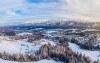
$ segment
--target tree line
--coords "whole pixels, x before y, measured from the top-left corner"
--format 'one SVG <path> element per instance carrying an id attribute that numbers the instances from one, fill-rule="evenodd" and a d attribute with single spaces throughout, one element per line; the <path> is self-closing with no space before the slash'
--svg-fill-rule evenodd
<path id="1" fill-rule="evenodd" d="M 22 62 L 27 62 L 36 61 L 44 59 L 48 59 L 52 58 L 57 61 L 64 61 L 66 63 L 99 63 L 99 60 L 95 61 L 93 61 L 88 57 L 84 55 L 86 54 L 83 55 L 80 53 L 72 51 L 68 46 L 69 45 L 63 44 L 65 43 L 60 43 L 55 46 L 53 46 L 49 43 L 44 45 L 40 48 L 40 50 L 31 54 L 26 53 L 24 54 L 19 53 L 11 55 L 7 54 L 6 52 L 0 53 L 0 58 L 4 59 L 5 60 L 15 61 Z"/>

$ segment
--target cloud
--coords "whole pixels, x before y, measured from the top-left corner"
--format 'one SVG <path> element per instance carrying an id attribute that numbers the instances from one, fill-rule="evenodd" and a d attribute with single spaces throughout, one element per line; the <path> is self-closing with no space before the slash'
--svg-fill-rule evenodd
<path id="1" fill-rule="evenodd" d="M 80 19 L 92 21 L 99 21 L 100 19 L 100 3 L 99 5 L 100 1 L 100 0 L 5 0 L 7 1 L 3 0 L 0 0 L 0 22 L 5 21 L 3 22 L 8 22 L 8 21 L 12 22 L 13 21 L 18 21 L 16 20 L 23 22 L 26 20 L 27 21 L 31 20 L 29 21 L 31 21 L 35 19 L 44 19 L 63 18 L 61 19 L 65 18 Z"/>
<path id="2" fill-rule="evenodd" d="M 100 16 L 99 18 L 100 14 L 100 3 L 99 5 L 100 1 L 100 0 L 62 0 L 62 1 L 64 5 L 61 7 L 59 7 L 66 11 L 69 11 L 70 16 L 72 13 L 72 17 L 77 16 L 78 20 L 80 17 L 83 17 L 83 19 L 89 18 L 88 20 L 92 21 L 91 20 L 97 21 L 95 20 L 100 20 Z M 87 18 L 85 18 L 85 17 L 86 17 Z"/>

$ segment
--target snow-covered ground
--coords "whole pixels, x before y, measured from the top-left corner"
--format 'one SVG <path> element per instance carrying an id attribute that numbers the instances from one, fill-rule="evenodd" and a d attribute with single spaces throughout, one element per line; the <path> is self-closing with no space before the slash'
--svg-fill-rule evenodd
<path id="1" fill-rule="evenodd" d="M 98 60 L 99 59 L 100 61 L 100 51 L 91 51 L 82 49 L 77 45 L 73 43 L 70 43 L 69 41 L 69 46 L 73 51 L 80 52 L 83 54 L 86 54 L 84 55 L 88 56 L 93 60 Z"/>
<path id="2" fill-rule="evenodd" d="M 48 60 L 46 59 L 34 62 L 17 62 L 4 60 L 0 59 L 0 63 L 65 63 L 63 62 L 57 62 L 51 59 L 52 60 Z"/>
<path id="3" fill-rule="evenodd" d="M 8 39 L 10 38 L 7 37 L 1 37 L 2 41 L 1 43 L 0 41 L 0 53 L 5 51 L 6 52 L 9 54 L 18 53 L 23 53 L 24 54 L 26 52 L 30 52 L 28 53 L 34 52 L 38 50 L 39 50 L 42 45 L 50 43 L 50 44 L 55 46 L 56 45 L 53 41 L 49 40 L 43 39 L 36 41 L 34 41 L 34 43 L 27 42 L 27 39 L 25 39 L 14 41 L 6 41 L 5 38 Z M 34 62 L 17 62 L 5 60 L 0 59 L 0 63 L 65 63 L 63 62 L 57 62 L 51 59 L 52 60 L 48 60 L 46 59 Z M 24 34 L 19 34 L 22 35 Z"/>
<path id="4" fill-rule="evenodd" d="M 4 52 L 4 51 L 10 54 L 17 53 L 24 53 L 32 50 L 33 51 L 40 50 L 38 49 L 42 46 L 41 45 L 33 46 L 35 45 L 27 42 L 20 41 L 12 42 L 7 42 L 9 41 L 5 42 L 7 41 L 0 43 L 0 52 Z"/>
<path id="5" fill-rule="evenodd" d="M 8 54 L 19 53 L 24 53 L 22 54 L 27 53 L 32 53 L 38 50 L 39 50 L 39 49 L 42 45 L 50 43 L 52 45 L 56 45 L 54 42 L 49 40 L 43 39 L 36 41 L 34 41 L 34 43 L 27 42 L 27 39 L 21 39 L 23 40 L 12 41 L 14 42 L 10 41 L 4 41 L 2 40 L 1 44 L 0 42 L 0 52 L 4 52 L 4 51 L 8 53 Z"/>
<path id="6" fill-rule="evenodd" d="M 84 30 L 83 31 L 83 32 L 90 31 L 99 31 L 95 29 L 86 29 Z"/>
<path id="7" fill-rule="evenodd" d="M 14 41 L 13 42 L 8 40 L 11 40 L 7 37 L 0 37 L 0 41 L 1 39 L 0 44 L 0 53 L 5 51 L 6 52 L 10 54 L 17 53 L 23 53 L 24 54 L 26 52 L 32 53 L 38 50 L 39 50 L 39 49 L 42 45 L 50 43 L 50 44 L 55 46 L 56 45 L 53 41 L 45 39 L 37 40 L 39 41 L 34 41 L 34 43 L 31 43 L 27 42 L 27 39 L 25 39 Z M 80 53 L 87 55 L 85 56 L 89 56 L 92 60 L 98 60 L 99 59 L 100 61 L 100 51 L 91 51 L 82 49 L 77 45 L 73 43 L 70 43 L 69 41 L 69 46 L 73 51 L 82 52 Z M 46 60 L 46 59 L 35 62 L 18 62 L 8 61 L 0 59 L 0 63 L 64 63 L 62 62 L 57 62 L 53 60 Z M 21 33 L 17 34 L 17 36 L 26 34 L 30 34 L 30 35 L 33 33 L 29 33 L 25 32 L 26 33 Z M 51 35 L 51 33 L 58 32 L 54 30 L 55 31 L 47 31 L 47 34 Z"/>
<path id="8" fill-rule="evenodd" d="M 24 32 L 16 34 L 18 36 L 22 36 L 28 34 L 28 35 L 32 35 L 32 33 L 27 32 Z"/>
<path id="9" fill-rule="evenodd" d="M 46 31 L 47 34 L 58 32 L 58 31 L 53 30 L 51 31 Z"/>

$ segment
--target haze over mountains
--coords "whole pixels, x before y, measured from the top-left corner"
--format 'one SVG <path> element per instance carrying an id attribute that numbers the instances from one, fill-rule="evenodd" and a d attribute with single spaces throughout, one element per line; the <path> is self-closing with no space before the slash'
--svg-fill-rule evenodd
<path id="1" fill-rule="evenodd" d="M 100 22 L 87 22 L 84 20 L 76 20 L 70 19 L 64 20 L 58 19 L 60 20 L 56 19 L 52 19 L 50 20 L 46 20 L 40 21 L 42 20 L 38 21 L 34 21 L 24 22 L 14 22 L 7 24 L 3 23 L 5 24 L 1 24 L 1 29 L 2 27 L 5 28 L 20 29 L 31 29 L 38 28 L 51 29 L 68 29 L 72 28 L 70 29 L 75 28 L 83 29 L 86 28 L 95 28 L 99 29 L 100 27 L 99 28 Z"/>
<path id="2" fill-rule="evenodd" d="M 32 20 L 26 20 L 22 21 L 24 20 L 18 21 L 17 20 L 10 22 L 11 21 L 5 22 L 7 21 L 2 21 L 0 24 L 0 26 L 9 26 L 14 25 L 12 26 L 16 25 L 15 26 L 17 25 L 26 24 L 26 25 L 31 24 L 36 24 L 40 25 L 38 24 L 43 23 L 45 26 L 45 24 L 49 24 L 49 23 L 53 24 L 57 22 L 61 22 L 59 23 L 63 22 L 62 23 L 66 21 L 67 23 L 67 21 L 70 22 L 68 21 L 79 22 L 90 22 L 86 20 L 74 19 L 66 18 L 68 19 L 44 19 Z M 91 21 L 94 22 L 96 21 Z M 48 23 L 45 23 L 46 22 Z"/>

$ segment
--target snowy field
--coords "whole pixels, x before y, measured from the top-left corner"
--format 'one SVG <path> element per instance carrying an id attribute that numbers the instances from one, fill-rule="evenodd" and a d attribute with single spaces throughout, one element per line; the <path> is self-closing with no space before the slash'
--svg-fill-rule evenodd
<path id="1" fill-rule="evenodd" d="M 46 31 L 47 34 L 58 32 L 59 31 L 55 31 L 54 30 L 50 31 Z"/>
<path id="2" fill-rule="evenodd" d="M 8 53 L 8 54 L 19 53 L 24 53 L 22 54 L 27 53 L 32 53 L 38 50 L 39 50 L 39 49 L 42 45 L 50 43 L 52 45 L 56 45 L 54 42 L 49 40 L 43 39 L 36 41 L 34 41 L 34 43 L 27 42 L 27 39 L 21 39 L 23 40 L 12 41 L 14 42 L 10 41 L 6 41 L 4 40 L 3 42 L 3 39 L 1 43 L 0 44 L 0 52 L 4 52 L 4 51 Z"/>
<path id="3" fill-rule="evenodd" d="M 83 54 L 86 54 L 84 55 L 88 56 L 93 60 L 98 60 L 99 59 L 100 61 L 100 51 L 91 51 L 82 49 L 77 45 L 73 43 L 70 43 L 69 41 L 69 46 L 73 51 L 80 52 Z"/>
<path id="4" fill-rule="evenodd" d="M 63 62 L 57 62 L 51 59 L 52 60 L 48 60 L 46 59 L 34 62 L 17 62 L 4 60 L 0 59 L 0 63 L 65 63 Z"/>
<path id="5" fill-rule="evenodd" d="M 0 52 L 4 52 L 4 51 L 8 53 L 9 54 L 20 53 L 24 53 L 22 54 L 27 53 L 32 53 L 38 50 L 39 50 L 42 45 L 50 43 L 50 44 L 55 46 L 56 45 L 53 41 L 45 39 L 37 40 L 39 41 L 34 41 L 34 43 L 27 42 L 28 39 L 23 39 L 15 41 L 9 41 L 10 39 L 7 37 L 1 36 L 0 39 L 1 39 L 0 46 Z M 73 51 L 80 52 L 83 54 L 86 54 L 84 55 L 88 56 L 93 60 L 98 60 L 99 59 L 100 61 L 100 51 L 91 51 L 82 49 L 77 45 L 73 43 L 70 43 L 69 41 L 69 46 Z M 0 63 L 65 63 L 63 62 L 57 62 L 51 59 L 52 60 L 48 60 L 46 59 L 35 62 L 18 62 L 8 61 L 0 59 Z M 18 37 L 20 35 L 28 34 L 32 34 L 30 33 L 21 33 L 19 35 L 18 33 Z M 56 32 L 54 31 L 48 31 L 47 33 L 49 34 L 50 33 Z M 6 38 L 6 40 L 3 39 Z M 6 41 L 7 39 L 8 41 Z"/>
<path id="6" fill-rule="evenodd" d="M 15 35 L 20 36 L 22 36 L 28 34 L 28 35 L 32 35 L 32 33 L 27 32 L 23 32 Z"/>
<path id="7" fill-rule="evenodd" d="M 8 39 L 10 38 L 5 37 L 1 37 L 2 41 L 0 44 L 0 51 L 1 53 L 5 51 L 6 52 L 9 54 L 19 53 L 23 53 L 23 54 L 28 52 L 31 53 L 35 52 L 35 51 L 39 50 L 42 45 L 50 43 L 50 44 L 55 46 L 56 44 L 52 41 L 44 39 L 38 40 L 39 41 L 34 41 L 34 43 L 31 43 L 27 42 L 27 39 L 24 39 L 11 42 L 13 41 L 9 41 L 3 40 L 4 38 Z M 17 62 L 5 60 L 0 59 L 0 63 L 64 63 L 62 62 L 57 62 L 51 59 L 52 60 L 48 60 L 46 59 L 34 62 Z M 24 34 L 19 34 L 22 35 Z"/>

